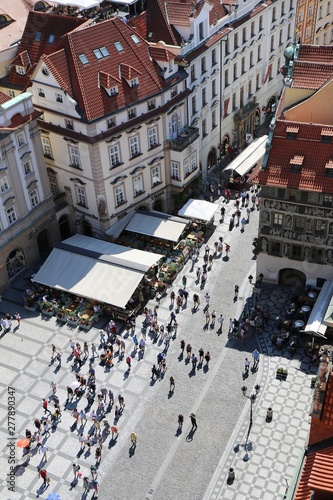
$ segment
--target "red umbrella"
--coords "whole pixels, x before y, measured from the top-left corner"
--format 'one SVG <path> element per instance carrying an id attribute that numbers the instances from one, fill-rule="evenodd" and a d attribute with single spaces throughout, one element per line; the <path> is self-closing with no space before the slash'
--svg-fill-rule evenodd
<path id="1" fill-rule="evenodd" d="M 19 447 L 23 448 L 27 447 L 30 443 L 30 440 L 26 438 L 20 440 L 15 444 Z"/>

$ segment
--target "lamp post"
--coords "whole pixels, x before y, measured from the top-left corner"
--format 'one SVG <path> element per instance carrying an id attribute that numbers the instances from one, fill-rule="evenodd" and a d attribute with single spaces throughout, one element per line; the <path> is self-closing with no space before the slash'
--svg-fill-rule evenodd
<path id="1" fill-rule="evenodd" d="M 253 412 L 252 408 L 257 398 L 258 394 L 260 390 L 260 385 L 258 384 L 256 384 L 254 388 L 255 390 L 255 392 L 250 395 L 246 395 L 247 389 L 246 385 L 241 388 L 243 395 L 249 399 L 251 404 L 250 405 L 250 420 L 249 429 L 248 433 L 249 433 L 252 426 L 253 420 Z"/>

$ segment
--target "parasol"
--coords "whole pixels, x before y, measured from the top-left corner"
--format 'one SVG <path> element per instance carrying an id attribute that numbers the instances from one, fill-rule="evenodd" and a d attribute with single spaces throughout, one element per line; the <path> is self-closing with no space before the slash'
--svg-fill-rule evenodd
<path id="1" fill-rule="evenodd" d="M 19 447 L 23 448 L 27 447 L 30 443 L 30 439 L 25 438 L 23 439 L 22 439 L 18 441 L 17 441 L 16 445 Z"/>

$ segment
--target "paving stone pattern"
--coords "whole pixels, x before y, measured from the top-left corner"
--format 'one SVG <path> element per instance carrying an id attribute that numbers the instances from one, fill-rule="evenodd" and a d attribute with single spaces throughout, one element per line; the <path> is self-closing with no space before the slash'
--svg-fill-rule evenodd
<path id="1" fill-rule="evenodd" d="M 290 290 L 279 287 L 263 286 L 259 299 L 260 304 L 268 303 L 271 307 L 271 318 L 258 340 L 253 333 L 242 341 L 227 337 L 229 318 L 239 316 L 246 302 L 248 308 L 253 303 L 247 276 L 255 273 L 255 262 L 252 258 L 252 241 L 257 232 L 258 212 L 253 212 L 243 235 L 236 227 L 230 234 L 228 227 L 230 215 L 235 209 L 232 202 L 227 207 L 227 215 L 224 224 L 218 224 L 218 210 L 216 217 L 216 230 L 209 240 L 210 248 L 220 235 L 231 245 L 230 261 L 215 258 L 204 290 L 199 291 L 190 261 L 184 269 L 190 294 L 188 305 L 177 314 L 179 326 L 177 338 L 172 341 L 168 352 L 166 374 L 154 383 L 150 381 L 151 367 L 164 347 L 163 343 L 154 343 L 148 335 L 146 353 L 140 359 L 133 349 L 132 339 L 124 334 L 126 353 L 132 355 L 132 369 L 128 375 L 126 363 L 115 358 L 115 367 L 108 371 L 95 362 L 97 391 L 104 385 L 113 390 L 116 398 L 121 393 L 125 398 L 125 409 L 118 423 L 119 435 L 117 440 L 105 439 L 98 477 L 100 487 L 99 498 L 103 500 L 144 499 L 234 499 L 282 498 L 285 490 L 285 478 L 290 479 L 297 456 L 304 445 L 308 431 L 307 414 L 311 397 L 309 368 L 300 350 L 292 359 L 283 351 L 275 352 L 269 340 L 275 328 L 274 318 L 287 308 Z M 23 438 L 25 429 L 33 430 L 33 419 L 42 416 L 42 398 L 51 394 L 50 382 L 55 380 L 62 408 L 66 397 L 66 389 L 75 379 L 70 356 L 69 339 L 74 338 L 82 344 L 85 340 L 99 344 L 99 324 L 87 333 L 56 324 L 55 318 L 46 320 L 21 308 L 21 294 L 30 282 L 20 277 L 3 295 L 0 314 L 20 312 L 22 317 L 21 327 L 1 338 L 0 416 L 1 434 L 0 465 L 1 490 L 0 499 L 13 499 L 46 498 L 48 493 L 55 492 L 67 500 L 93 497 L 93 491 L 84 496 L 82 480 L 73 483 L 72 462 L 80 463 L 82 474 L 90 477 L 89 467 L 95 463 L 95 444 L 90 453 L 79 453 L 78 429 L 73 427 L 71 412 L 75 404 L 62 411 L 61 421 L 46 442 L 48 449 L 48 461 L 45 466 L 51 478 L 50 487 L 43 493 L 39 488 L 42 482 L 38 477 L 37 466 L 41 466 L 41 454 L 32 456 L 29 465 L 18 467 L 14 494 L 7 490 L 6 475 L 9 471 L 7 439 L 7 386 L 15 387 L 16 406 L 15 439 Z M 257 382 L 261 384 L 260 396 L 254 406 L 254 421 L 245 451 L 244 447 L 249 423 L 249 401 L 241 395 L 243 361 L 259 344 L 261 359 L 258 372 L 249 375 L 245 382 L 250 391 Z M 194 371 L 181 355 L 179 342 L 183 338 L 197 354 L 200 347 L 211 352 L 212 357 L 209 368 L 199 367 Z M 205 318 L 203 311 L 205 290 L 211 294 L 211 310 L 215 308 L 218 316 L 222 311 L 225 319 L 222 335 L 217 334 L 218 326 L 204 330 Z M 170 317 L 170 300 L 168 296 L 159 303 L 158 322 L 166 325 Z M 50 362 L 52 342 L 62 353 L 62 367 L 58 372 Z M 289 367 L 288 380 L 281 382 L 275 379 L 276 366 Z M 201 296 L 200 310 L 191 312 L 194 290 Z M 192 434 L 189 416 L 192 411 L 197 415 L 198 430 Z M 130 434 L 133 430 L 138 434 L 136 450 L 131 449 Z M 177 432 L 177 415 L 184 414 L 184 425 L 181 433 Z M 274 416 L 270 425 L 265 420 L 268 406 L 273 406 Z M 236 478 L 232 484 L 227 484 L 229 467 L 234 467 Z M 174 394 L 169 393 L 169 378 L 172 374 L 176 383 Z M 143 316 L 137 319 L 136 334 L 140 339 Z M 233 301 L 234 284 L 240 285 L 238 302 Z M 173 289 L 177 292 L 182 282 L 182 275 L 176 279 Z M 17 463 L 22 464 L 22 449 L 16 448 Z M 89 419 L 83 431 L 86 435 L 93 423 Z M 81 368 L 81 374 L 88 374 L 88 361 Z M 107 416 L 108 422 L 113 423 L 114 413 L 113 409 Z M 87 405 L 84 398 L 78 402 L 79 410 Z M 199 263 L 202 267 L 204 252 L 202 248 Z M 223 200 L 217 200 L 218 209 Z"/>

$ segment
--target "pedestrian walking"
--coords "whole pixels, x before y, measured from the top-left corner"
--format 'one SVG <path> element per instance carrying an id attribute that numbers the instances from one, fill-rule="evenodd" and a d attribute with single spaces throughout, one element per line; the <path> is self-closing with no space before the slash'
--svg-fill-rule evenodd
<path id="1" fill-rule="evenodd" d="M 50 435 L 51 423 L 49 419 L 48 418 L 43 421 L 43 430 L 42 435 Z"/>
<path id="2" fill-rule="evenodd" d="M 53 343 L 51 346 L 52 353 L 51 354 L 51 360 L 55 360 L 54 359 L 56 355 L 56 347 Z"/>
<path id="3" fill-rule="evenodd" d="M 89 490 L 90 488 L 90 482 L 88 477 L 86 475 L 83 479 L 83 486 L 85 495 Z"/>
<path id="4" fill-rule="evenodd" d="M 154 380 L 158 377 L 158 372 L 155 364 L 154 364 L 151 370 L 152 376 L 151 374 L 151 379 Z"/>
<path id="5" fill-rule="evenodd" d="M 251 221 L 250 220 L 251 209 L 249 208 L 246 209 L 247 218 L 247 222 Z"/>
<path id="6" fill-rule="evenodd" d="M 114 403 L 114 395 L 112 390 L 109 390 L 108 393 L 109 401 L 109 405 L 113 405 Z"/>
<path id="7" fill-rule="evenodd" d="M 178 329 L 178 323 L 176 320 L 173 325 L 173 338 L 176 338 Z"/>
<path id="8" fill-rule="evenodd" d="M 211 253 L 208 258 L 208 259 L 210 270 L 213 266 L 213 256 Z"/>
<path id="9" fill-rule="evenodd" d="M 233 331 L 234 323 L 233 325 L 233 320 L 234 319 L 230 318 L 229 325 L 228 334 L 232 334 L 230 333 Z"/>
<path id="10" fill-rule="evenodd" d="M 101 455 L 102 449 L 101 447 L 97 447 L 95 451 L 95 456 L 96 464 L 99 464 L 101 460 Z"/>
<path id="11" fill-rule="evenodd" d="M 169 391 L 172 392 L 175 390 L 175 381 L 173 377 L 171 376 L 169 380 L 170 382 L 170 384 Z"/>
<path id="12" fill-rule="evenodd" d="M 224 221 L 225 213 L 225 208 L 223 205 L 220 210 L 221 218 L 220 222 L 223 222 Z"/>
<path id="13" fill-rule="evenodd" d="M 198 309 L 200 301 L 199 302 L 199 298 L 198 294 L 195 293 L 193 296 L 193 301 L 194 305 L 193 309 L 196 310 Z"/>
<path id="14" fill-rule="evenodd" d="M 94 360 L 96 356 L 97 357 L 98 357 L 97 348 L 95 344 L 93 343 L 91 344 L 92 356 Z"/>
<path id="15" fill-rule="evenodd" d="M 201 274 L 201 270 L 200 267 L 198 267 L 196 273 L 197 281 L 201 280 L 200 279 Z"/>
<path id="16" fill-rule="evenodd" d="M 259 362 L 260 358 L 260 354 L 257 349 L 255 349 L 252 354 L 253 360 L 253 369 L 257 369 Z"/>
<path id="17" fill-rule="evenodd" d="M 214 309 L 211 314 L 211 327 L 214 328 L 216 319 L 216 310 Z"/>
<path id="18" fill-rule="evenodd" d="M 19 313 L 17 311 L 14 316 L 14 317 L 17 322 L 17 328 L 19 328 L 20 327 L 21 317 Z"/>
<path id="19" fill-rule="evenodd" d="M 93 479 L 94 481 L 97 477 L 98 472 L 97 469 L 96 465 L 91 465 L 90 467 L 90 471 Z"/>
<path id="20" fill-rule="evenodd" d="M 84 346 L 83 351 L 85 360 L 87 357 L 88 359 L 89 353 L 89 348 L 87 342 L 84 342 Z"/>
<path id="21" fill-rule="evenodd" d="M 55 360 L 56 359 L 58 362 L 58 367 L 57 367 L 58 369 L 61 365 L 61 353 L 59 352 L 57 352 Z"/>
<path id="22" fill-rule="evenodd" d="M 78 472 L 80 471 L 80 465 L 79 465 L 75 463 L 74 462 L 72 466 L 74 477 L 75 480 L 78 476 Z"/>
<path id="23" fill-rule="evenodd" d="M 114 425 L 112 427 L 111 425 L 111 430 L 112 436 L 111 434 L 112 439 L 114 439 L 116 435 L 117 438 L 119 436 L 118 427 Z"/>
<path id="24" fill-rule="evenodd" d="M 164 357 L 162 361 L 161 367 L 162 373 L 165 373 L 167 369 L 166 358 Z"/>
<path id="25" fill-rule="evenodd" d="M 72 350 L 72 354 L 74 354 L 74 351 L 76 347 L 75 343 L 73 339 L 70 339 L 70 347 Z"/>
<path id="26" fill-rule="evenodd" d="M 224 318 L 223 314 L 220 314 L 218 318 L 218 322 L 220 326 L 219 329 L 221 333 L 222 333 Z"/>
<path id="27" fill-rule="evenodd" d="M 187 357 L 189 360 L 191 356 L 192 349 L 191 345 L 188 343 L 186 347 Z"/>
<path id="28" fill-rule="evenodd" d="M 131 369 L 131 356 L 128 355 L 126 358 L 126 362 L 128 367 L 128 371 L 132 370 Z"/>
<path id="29" fill-rule="evenodd" d="M 204 355 L 204 351 L 202 347 L 199 350 L 199 363 L 202 363 L 203 361 Z"/>
<path id="30" fill-rule="evenodd" d="M 86 424 L 87 420 L 87 419 L 85 411 L 82 409 L 81 408 L 79 415 L 79 417 L 81 421 L 81 424 L 82 426 L 84 421 Z"/>
<path id="31" fill-rule="evenodd" d="M 181 414 L 179 414 L 178 417 L 178 423 L 179 429 L 182 429 L 184 420 L 184 416 Z"/>
<path id="32" fill-rule="evenodd" d="M 208 309 L 210 304 L 210 299 L 211 297 L 209 293 L 207 291 L 204 296 L 204 297 L 206 301 L 206 305 L 205 309 Z"/>
<path id="33" fill-rule="evenodd" d="M 80 416 L 80 412 L 78 410 L 76 406 L 74 409 L 75 410 L 73 410 L 71 415 L 72 415 L 76 423 L 77 423 Z"/>
<path id="34" fill-rule="evenodd" d="M 189 417 L 191 420 L 192 427 L 192 431 L 197 429 L 197 426 L 196 417 L 194 413 L 191 413 Z"/>
<path id="35" fill-rule="evenodd" d="M 208 308 L 205 313 L 206 321 L 206 322 L 205 326 L 208 327 L 210 320 L 210 314 Z"/>
<path id="36" fill-rule="evenodd" d="M 38 449 L 38 453 L 42 453 L 42 460 L 46 462 L 47 462 L 47 454 L 48 448 L 44 445 L 40 443 L 37 444 Z"/>
<path id="37" fill-rule="evenodd" d="M 45 399 L 43 399 L 43 401 L 42 406 L 44 410 L 44 414 L 46 414 L 48 412 L 50 415 L 51 413 L 51 412 L 48 408 L 48 401 Z"/>
<path id="38" fill-rule="evenodd" d="M 38 432 L 42 431 L 41 430 L 42 423 L 41 423 L 40 419 L 36 418 L 34 421 L 34 424 Z"/>
<path id="39" fill-rule="evenodd" d="M 183 274 L 182 281 L 183 287 L 185 290 L 187 283 L 187 277 L 184 275 Z"/>
<path id="40" fill-rule="evenodd" d="M 55 382 L 51 381 L 50 386 L 51 387 L 53 396 L 54 396 L 57 390 L 57 387 Z"/>
<path id="41" fill-rule="evenodd" d="M 211 358 L 210 353 L 208 350 L 205 355 L 206 366 L 207 366 L 208 368 L 209 364 Z"/>
<path id="42" fill-rule="evenodd" d="M 196 370 L 196 367 L 198 359 L 196 355 L 194 354 L 196 353 L 193 353 L 191 359 L 193 372 L 194 371 Z"/>
<path id="43" fill-rule="evenodd" d="M 144 339 L 142 338 L 141 337 L 139 344 L 140 351 L 143 353 L 145 352 L 146 343 Z"/>
<path id="44" fill-rule="evenodd" d="M 243 217 L 241 221 L 241 232 L 244 232 L 246 223 L 246 219 Z"/>
<path id="45" fill-rule="evenodd" d="M 171 305 L 174 305 L 175 297 L 175 292 L 172 290 L 170 294 L 170 297 Z"/>
<path id="46" fill-rule="evenodd" d="M 225 250 L 227 258 L 229 259 L 229 255 L 230 251 L 231 248 L 229 244 L 225 244 Z"/>
<path id="47" fill-rule="evenodd" d="M 118 395 L 118 399 L 119 405 L 121 410 L 123 410 L 125 406 L 124 399 L 124 397 L 120 394 Z"/>
<path id="48" fill-rule="evenodd" d="M 180 343 L 180 346 L 183 353 L 185 349 L 185 341 L 182 339 Z"/>
<path id="49" fill-rule="evenodd" d="M 45 469 L 41 469 L 40 471 L 39 469 L 39 475 L 43 480 L 43 486 L 47 486 L 50 482 L 50 478 L 49 478 L 46 470 Z"/>
<path id="50" fill-rule="evenodd" d="M 135 448 L 137 444 L 137 434 L 134 432 L 132 432 L 130 436 L 131 444 L 132 442 L 132 447 Z"/>
<path id="51" fill-rule="evenodd" d="M 237 285 L 235 285 L 234 290 L 234 299 L 235 301 L 238 300 L 239 286 Z"/>
<path id="52" fill-rule="evenodd" d="M 249 372 L 250 362 L 247 357 L 246 357 L 244 361 L 244 367 L 245 373 L 248 373 Z"/>

